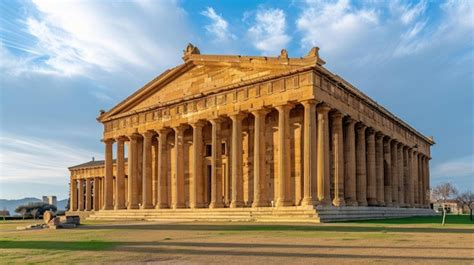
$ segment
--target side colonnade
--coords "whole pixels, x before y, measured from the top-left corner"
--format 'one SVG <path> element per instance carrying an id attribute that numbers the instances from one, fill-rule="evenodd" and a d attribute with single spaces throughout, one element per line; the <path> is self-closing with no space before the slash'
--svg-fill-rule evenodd
<path id="1" fill-rule="evenodd" d="M 105 148 L 105 158 L 102 175 L 91 177 L 71 176 L 70 210 L 77 211 L 135 209 L 253 207 L 267 207 L 332 205 L 336 207 L 351 206 L 418 207 L 429 208 L 429 157 L 417 151 L 417 146 L 410 146 L 386 135 L 322 102 L 307 100 L 245 112 L 236 112 L 206 120 L 196 120 L 171 127 L 163 127 L 104 140 Z"/>

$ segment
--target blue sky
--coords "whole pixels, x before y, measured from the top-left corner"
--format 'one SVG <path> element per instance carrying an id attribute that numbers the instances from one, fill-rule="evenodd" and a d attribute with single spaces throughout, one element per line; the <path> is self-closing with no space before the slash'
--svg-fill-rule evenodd
<path id="1" fill-rule="evenodd" d="M 93 158 L 103 159 L 102 128 L 95 119 L 101 109 L 109 109 L 166 69 L 181 63 L 182 51 L 189 41 L 198 46 L 202 53 L 276 56 L 285 47 L 292 57 L 304 56 L 312 46 L 320 46 L 320 56 L 327 61 L 326 67 L 344 78 L 424 134 L 435 138 L 436 144 L 432 149 L 431 171 L 432 185 L 449 180 L 461 190 L 474 189 L 474 1 L 189 1 L 11 1 L 1 0 L 0 5 L 0 198 L 17 198 L 51 194 L 65 199 L 67 195 L 68 167 Z"/>

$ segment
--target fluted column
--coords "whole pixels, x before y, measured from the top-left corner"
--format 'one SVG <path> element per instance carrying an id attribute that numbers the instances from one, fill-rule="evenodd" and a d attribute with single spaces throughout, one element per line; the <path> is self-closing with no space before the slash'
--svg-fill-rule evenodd
<path id="1" fill-rule="evenodd" d="M 185 126 L 180 125 L 172 129 L 175 131 L 175 152 L 173 157 L 175 166 L 175 171 L 173 174 L 171 184 L 171 197 L 172 201 L 171 203 L 173 209 L 181 208 L 185 208 L 184 187 L 184 140 L 184 136 Z"/>
<path id="2" fill-rule="evenodd" d="M 330 190 L 330 174 L 329 133 L 329 123 L 328 112 L 330 111 L 330 107 L 326 105 L 320 105 L 317 109 L 317 118 L 318 122 L 317 129 L 318 129 L 317 138 L 318 139 L 317 146 L 318 151 L 317 154 L 317 184 L 318 196 L 319 204 L 324 205 L 331 205 Z"/>
<path id="3" fill-rule="evenodd" d="M 422 162 L 422 156 L 424 156 L 420 153 L 419 153 L 417 158 L 418 160 L 418 190 L 419 188 L 418 195 L 419 207 L 422 208 L 424 199 L 423 198 L 423 181 Z"/>
<path id="4" fill-rule="evenodd" d="M 406 180 L 407 187 L 408 193 L 408 201 L 409 207 L 414 207 L 414 192 L 413 181 L 413 177 L 412 162 L 413 164 L 412 158 L 412 154 L 413 152 L 411 148 L 407 148 L 407 167 L 408 177 Z"/>
<path id="5" fill-rule="evenodd" d="M 413 176 L 414 202 L 414 207 L 418 207 L 419 205 L 419 195 L 418 176 L 418 152 L 414 151 L 412 157 L 413 162 L 412 164 Z"/>
<path id="6" fill-rule="evenodd" d="M 426 197 L 425 195 L 425 203 L 426 207 L 429 207 L 430 205 L 430 178 L 429 167 L 429 163 L 430 157 L 426 157 L 425 164 L 425 180 L 426 178 L 425 188 L 427 195 Z"/>
<path id="7" fill-rule="evenodd" d="M 204 125 L 202 121 L 198 121 L 191 124 L 193 131 L 193 151 L 192 172 L 189 185 L 190 189 L 190 207 L 193 208 L 203 207 L 204 194 L 202 190 L 203 179 L 202 168 L 203 164 L 202 163 L 204 158 L 202 153 L 203 139 L 202 133 L 202 129 Z"/>
<path id="8" fill-rule="evenodd" d="M 375 136 L 375 132 L 371 129 L 369 129 L 367 137 L 367 175 L 367 197 L 369 206 L 374 206 L 378 205 L 377 200 L 377 180 L 376 173 L 377 175 L 376 168 L 376 155 Z"/>
<path id="9" fill-rule="evenodd" d="M 92 201 L 92 192 L 91 182 L 89 178 L 86 178 L 85 181 L 86 186 L 85 195 L 85 210 L 87 211 L 91 211 Z"/>
<path id="10" fill-rule="evenodd" d="M 117 141 L 117 163 L 115 193 L 115 204 L 114 208 L 117 209 L 124 209 L 125 207 L 125 172 L 124 143 L 124 139 L 123 137 L 119 137 L 116 141 Z"/>
<path id="11" fill-rule="evenodd" d="M 397 159 L 399 182 L 399 194 L 398 192 L 399 198 L 399 203 L 400 207 L 404 207 L 405 206 L 404 193 L 404 176 L 403 157 L 403 144 L 399 143 L 397 146 Z"/>
<path id="12" fill-rule="evenodd" d="M 231 160 L 232 164 L 231 171 L 232 169 L 232 178 L 231 182 L 232 190 L 231 194 L 232 196 L 230 207 L 233 208 L 240 207 L 244 205 L 243 200 L 243 188 L 242 181 L 243 168 L 242 161 L 243 159 L 242 154 L 243 150 L 242 143 L 242 121 L 245 116 L 241 113 L 229 115 L 232 121 L 232 146 L 231 148 L 232 156 Z M 219 161 L 220 159 L 220 140 L 216 147 L 219 152 Z M 220 183 L 221 176 L 219 172 L 219 178 L 217 182 L 219 186 L 217 190 L 220 190 Z M 220 200 L 220 197 L 217 199 Z"/>
<path id="13" fill-rule="evenodd" d="M 268 206 L 267 192 L 266 187 L 266 165 L 265 154 L 266 150 L 265 127 L 265 118 L 268 110 L 260 109 L 262 110 L 258 110 L 252 111 L 254 118 L 254 167 L 253 165 L 254 173 L 254 198 L 253 202 L 252 207 L 257 207 Z"/>
<path id="14" fill-rule="evenodd" d="M 105 141 L 104 139 L 105 147 L 105 167 L 104 200 L 104 210 L 109 210 L 113 209 L 113 146 L 114 140 L 112 139 L 106 139 Z"/>
<path id="15" fill-rule="evenodd" d="M 402 151 L 403 155 L 403 179 L 404 186 L 403 184 L 404 192 L 404 203 L 405 207 L 409 207 L 411 206 L 410 199 L 409 179 L 409 170 L 408 151 L 408 147 L 406 146 L 404 146 Z"/>
<path id="16" fill-rule="evenodd" d="M 128 202 L 127 209 L 138 209 L 138 184 L 139 186 L 138 179 L 138 151 L 137 144 L 139 135 L 130 135 L 130 141 L 128 153 Z"/>
<path id="17" fill-rule="evenodd" d="M 288 195 L 290 187 L 290 166 L 289 151 L 290 147 L 289 130 L 289 114 L 292 106 L 287 104 L 285 105 L 276 106 L 278 113 L 278 156 L 277 160 L 278 166 L 277 179 L 278 177 L 277 193 L 275 194 L 277 207 L 282 206 L 288 206 L 292 204 Z"/>
<path id="18" fill-rule="evenodd" d="M 392 184 L 393 186 L 392 179 L 392 164 L 391 153 L 392 140 L 388 138 L 387 137 L 387 141 L 384 144 L 384 161 L 385 159 L 384 168 L 384 190 L 385 204 L 388 208 L 393 206 L 392 195 Z"/>
<path id="19" fill-rule="evenodd" d="M 392 201 L 393 207 L 399 207 L 399 190 L 398 192 L 399 186 L 399 182 L 398 165 L 397 150 L 397 146 L 398 142 L 392 141 L 391 150 L 391 167 L 392 187 Z"/>
<path id="20" fill-rule="evenodd" d="M 366 157 L 366 142 L 365 131 L 367 127 L 363 124 L 359 124 L 357 127 L 357 144 L 356 148 L 357 152 L 356 162 L 357 166 L 356 170 L 357 174 L 357 200 L 359 206 L 368 206 L 367 199 L 367 180 Z"/>
<path id="21" fill-rule="evenodd" d="M 211 151 L 212 149 L 211 158 L 211 165 L 212 169 L 211 174 L 211 203 L 209 204 L 209 208 L 220 208 L 224 206 L 222 202 L 222 159 L 221 140 L 222 119 L 218 118 L 210 120 L 212 126 L 211 137 Z M 232 150 L 235 148 L 232 146 Z M 234 166 L 232 163 L 232 169 Z M 232 156 L 234 155 L 232 152 Z"/>
<path id="22" fill-rule="evenodd" d="M 316 102 L 312 100 L 302 102 L 304 109 L 304 131 L 303 129 L 304 137 L 303 142 L 304 148 L 303 167 L 304 165 L 303 174 L 303 197 L 301 205 L 314 205 L 316 201 L 317 197 L 316 185 L 317 183 L 317 129 Z"/>
<path id="23" fill-rule="evenodd" d="M 345 130 L 346 134 L 346 140 L 344 144 L 345 159 L 345 182 L 344 180 L 345 188 L 345 197 L 346 205 L 351 206 L 357 206 L 356 183 L 356 149 L 355 132 L 355 128 L 356 120 L 349 118 L 346 121 L 346 126 Z"/>
<path id="24" fill-rule="evenodd" d="M 376 142 L 376 152 L 375 156 L 376 170 L 376 197 L 377 205 L 380 206 L 385 206 L 384 185 L 384 161 L 383 152 L 384 154 L 383 147 L 383 136 L 381 133 L 377 133 L 375 138 Z"/>
<path id="25" fill-rule="evenodd" d="M 142 202 L 141 209 L 148 209 L 153 208 L 152 201 L 152 138 L 154 134 L 152 131 L 148 131 L 143 134 L 143 164 L 142 169 L 143 167 L 142 186 Z"/>
<path id="26" fill-rule="evenodd" d="M 93 188 L 93 207 L 94 211 L 99 211 L 100 209 L 100 203 L 99 196 L 100 192 L 99 183 L 99 179 L 98 177 L 94 177 Z"/>
<path id="27" fill-rule="evenodd" d="M 343 116 L 341 112 L 336 112 L 332 115 L 333 145 L 333 151 L 334 159 L 333 157 L 334 175 L 334 195 L 333 204 L 336 206 L 345 206 L 344 193 L 344 158 L 343 135 Z"/>
<path id="28" fill-rule="evenodd" d="M 77 211 L 78 207 L 77 187 L 77 180 L 75 179 L 71 176 L 70 181 L 70 199 L 69 206 L 70 204 L 69 210 L 72 211 Z"/>
<path id="29" fill-rule="evenodd" d="M 82 178 L 78 180 L 78 211 L 84 211 L 84 179 Z"/>
<path id="30" fill-rule="evenodd" d="M 425 161 L 425 156 L 423 155 L 422 154 L 420 158 L 421 176 L 421 200 L 420 198 L 421 203 L 421 207 L 425 207 L 425 193 L 426 195 L 425 188 L 425 169 L 424 165 Z"/>
<path id="31" fill-rule="evenodd" d="M 168 150 L 167 137 L 170 131 L 171 130 L 167 128 L 163 128 L 158 131 L 158 174 L 157 172 L 158 178 L 158 188 L 157 203 L 156 208 L 158 209 L 169 208 L 168 195 L 168 185 L 169 187 L 168 180 Z"/>

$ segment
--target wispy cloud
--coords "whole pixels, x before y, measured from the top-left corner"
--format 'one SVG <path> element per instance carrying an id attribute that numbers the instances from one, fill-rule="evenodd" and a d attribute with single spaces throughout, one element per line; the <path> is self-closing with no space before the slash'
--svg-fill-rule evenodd
<path id="1" fill-rule="evenodd" d="M 178 53 L 187 41 L 186 14 L 175 2 L 164 2 L 157 5 L 150 4 L 145 1 L 129 2 L 122 2 L 111 5 L 107 2 L 87 1 L 41 1 L 33 0 L 31 7 L 33 11 L 17 25 L 24 28 L 16 31 L 24 36 L 23 41 L 14 41 L 2 44 L 10 49 L 21 50 L 22 54 L 16 56 L 25 63 L 18 67 L 16 73 L 27 72 L 34 72 L 64 76 L 72 76 L 90 74 L 97 70 L 110 72 L 132 68 L 137 68 L 143 70 L 150 70 L 176 61 L 174 54 Z"/>
<path id="2" fill-rule="evenodd" d="M 256 12 L 254 21 L 248 32 L 248 36 L 254 47 L 264 54 L 275 55 L 290 42 L 291 38 L 286 32 L 286 16 L 284 11 L 280 9 L 260 9 Z"/>
<path id="3" fill-rule="evenodd" d="M 236 36 L 230 32 L 228 22 L 211 7 L 208 7 L 200 14 L 210 19 L 211 23 L 205 26 L 205 29 L 207 33 L 214 37 L 214 40 L 218 42 L 226 42 L 230 40 L 235 40 Z"/>
<path id="4" fill-rule="evenodd" d="M 39 183 L 62 182 L 69 177 L 68 167 L 74 165 L 82 163 L 90 160 L 92 156 L 99 157 L 103 155 L 75 146 L 69 145 L 49 139 L 45 139 L 30 137 L 22 137 L 10 135 L 2 135 L 0 138 L 0 182 L 4 184 L 7 183 Z"/>
<path id="5" fill-rule="evenodd" d="M 433 178 L 456 177 L 461 177 L 470 176 L 473 178 L 472 180 L 474 183 L 474 155 L 469 155 L 471 156 L 462 157 L 444 162 L 437 165 L 433 170 L 432 174 Z"/>

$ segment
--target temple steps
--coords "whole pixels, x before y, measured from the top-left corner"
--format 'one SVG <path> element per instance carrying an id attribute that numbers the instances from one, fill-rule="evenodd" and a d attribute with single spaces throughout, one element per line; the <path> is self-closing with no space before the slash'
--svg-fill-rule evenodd
<path id="1" fill-rule="evenodd" d="M 422 208 L 369 207 L 324 207 L 291 206 L 287 207 L 232 208 L 220 208 L 210 209 L 206 208 L 188 209 L 151 209 L 117 210 L 104 210 L 92 212 L 86 219 L 89 220 L 135 220 L 158 221 L 197 221 L 244 222 L 265 222 L 312 223 L 359 220 L 394 218 L 400 218 L 412 216 L 426 216 L 435 214 L 434 210 Z M 69 212 L 72 216 L 75 212 Z"/>

